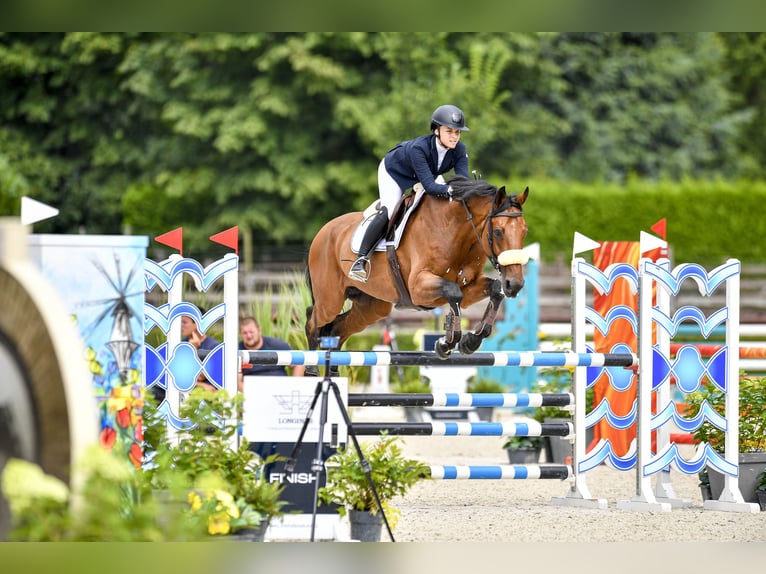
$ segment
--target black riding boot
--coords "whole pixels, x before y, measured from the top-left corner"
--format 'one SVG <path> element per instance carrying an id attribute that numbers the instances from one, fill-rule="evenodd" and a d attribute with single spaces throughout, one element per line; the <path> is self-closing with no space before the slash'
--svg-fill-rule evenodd
<path id="1" fill-rule="evenodd" d="M 348 276 L 363 283 L 367 281 L 370 271 L 370 265 L 369 258 L 371 253 L 379 241 L 388 224 L 388 212 L 386 207 L 382 207 L 377 213 L 370 222 L 366 230 L 359 249 L 359 256 L 353 264 L 349 272 Z"/>

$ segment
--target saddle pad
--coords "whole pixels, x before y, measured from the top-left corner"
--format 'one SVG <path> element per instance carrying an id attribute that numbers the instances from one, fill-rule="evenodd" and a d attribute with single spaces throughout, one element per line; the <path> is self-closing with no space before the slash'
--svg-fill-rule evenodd
<path id="1" fill-rule="evenodd" d="M 358 254 L 362 239 L 371 219 L 377 211 L 374 206 L 380 202 L 376 199 L 371 206 L 367 208 L 363 214 L 363 219 L 352 236 L 351 243 L 351 251 Z M 414 189 L 415 196 L 411 207 L 405 212 L 401 222 L 394 232 L 394 247 L 397 248 L 401 239 L 404 230 L 411 214 L 415 211 L 425 192 L 421 185 Z M 383 237 L 376 246 L 374 251 L 385 251 L 387 242 Z"/>

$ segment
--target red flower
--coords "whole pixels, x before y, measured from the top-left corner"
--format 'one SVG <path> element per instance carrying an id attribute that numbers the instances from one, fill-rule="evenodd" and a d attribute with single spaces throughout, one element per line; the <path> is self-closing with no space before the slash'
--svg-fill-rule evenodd
<path id="1" fill-rule="evenodd" d="M 143 456 L 143 452 L 141 447 L 137 443 L 133 443 L 129 450 L 129 456 L 130 460 L 136 468 L 140 467 L 142 463 Z"/>
<path id="2" fill-rule="evenodd" d="M 122 409 L 117 412 L 117 423 L 121 428 L 126 428 L 130 426 L 130 411 L 127 407 Z"/>
<path id="3" fill-rule="evenodd" d="M 101 444 L 109 449 L 113 447 L 117 436 L 115 430 L 111 427 L 107 426 L 102 429 L 100 438 Z"/>

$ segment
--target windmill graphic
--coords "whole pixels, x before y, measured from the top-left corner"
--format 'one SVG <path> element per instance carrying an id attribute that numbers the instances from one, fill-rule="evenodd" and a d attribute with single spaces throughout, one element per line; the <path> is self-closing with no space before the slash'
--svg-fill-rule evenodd
<path id="1" fill-rule="evenodd" d="M 115 293 L 114 297 L 83 302 L 77 307 L 89 307 L 100 306 L 104 307 L 82 332 L 83 339 L 87 342 L 90 337 L 101 327 L 102 323 L 110 317 L 112 322 L 109 338 L 105 345 L 114 356 L 121 381 L 126 384 L 133 354 L 141 346 L 134 338 L 130 322 L 133 316 L 143 322 L 143 313 L 137 313 L 129 303 L 129 299 L 143 294 L 143 284 L 138 291 L 128 293 L 137 271 L 143 273 L 143 260 L 139 257 L 124 279 L 120 257 L 117 251 L 113 251 L 115 272 L 110 274 L 98 259 L 92 259 L 91 263 L 107 281 Z"/>

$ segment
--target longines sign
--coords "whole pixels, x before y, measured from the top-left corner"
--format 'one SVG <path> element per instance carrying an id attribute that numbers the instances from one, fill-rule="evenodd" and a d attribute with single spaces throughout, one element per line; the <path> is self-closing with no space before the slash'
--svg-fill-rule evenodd
<path id="1" fill-rule="evenodd" d="M 317 386 L 322 383 L 322 377 L 286 377 L 244 376 L 244 391 L 243 434 L 249 442 L 296 442 L 316 396 L 316 400 L 309 424 L 303 439 L 304 443 L 320 443 L 318 430 L 321 417 L 321 406 L 325 396 L 327 401 L 327 420 L 322 441 L 329 444 L 346 443 L 347 429 L 333 390 L 329 388 L 325 394 L 321 388 L 317 396 Z M 332 380 L 338 387 L 344 407 L 348 404 L 347 378 L 332 378 Z"/>

